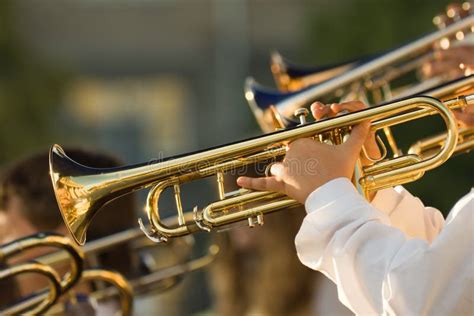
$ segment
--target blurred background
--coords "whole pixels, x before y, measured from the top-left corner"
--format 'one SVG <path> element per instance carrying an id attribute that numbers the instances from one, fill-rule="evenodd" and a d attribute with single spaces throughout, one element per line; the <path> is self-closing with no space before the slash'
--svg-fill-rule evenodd
<path id="1" fill-rule="evenodd" d="M 48 150 L 50 144 L 75 145 L 113 153 L 131 164 L 221 144 L 261 133 L 243 95 L 243 82 L 249 74 L 266 86 L 274 86 L 269 67 L 269 53 L 274 50 L 301 64 L 324 65 L 375 53 L 401 45 L 435 29 L 431 22 L 434 15 L 442 12 L 449 0 L 352 0 L 348 1 L 310 0 L 113 0 L 1 0 L 0 9 L 0 169 L 29 153 Z M 453 203 L 469 190 L 472 184 L 472 157 L 464 155 L 452 159 L 442 167 L 428 173 L 422 180 L 406 186 L 427 204 L 448 212 Z M 192 283 L 184 295 L 189 303 L 182 307 L 184 313 L 192 313 L 208 309 L 213 304 L 204 281 L 204 274 L 199 272 L 186 281 Z M 431 135 L 435 128 L 429 123 L 417 123 L 411 131 L 394 130 L 403 145 L 422 137 Z M 214 195 L 212 184 L 194 186 L 182 200 L 187 208 Z"/>

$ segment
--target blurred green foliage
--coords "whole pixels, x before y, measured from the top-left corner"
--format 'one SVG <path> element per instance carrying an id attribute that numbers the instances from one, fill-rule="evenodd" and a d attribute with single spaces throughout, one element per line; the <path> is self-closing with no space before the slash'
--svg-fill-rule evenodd
<path id="1" fill-rule="evenodd" d="M 436 30 L 432 23 L 432 18 L 443 11 L 451 1 L 441 0 L 355 0 L 351 1 L 324 1 L 308 10 L 305 47 L 301 49 L 302 54 L 301 58 L 309 64 L 322 65 L 329 63 L 335 63 L 391 49 L 414 40 L 427 33 Z M 405 185 L 410 191 L 421 198 L 425 204 L 437 207 L 446 214 L 457 200 L 469 191 L 473 184 L 474 174 L 472 153 L 452 158 L 442 166 L 426 173 L 422 179 L 410 184 Z M 421 137 L 426 137 L 440 130 L 440 124 L 431 120 L 421 120 L 400 128 L 395 128 L 394 133 L 399 143 L 404 148 Z"/>
<path id="2" fill-rule="evenodd" d="M 427 33 L 435 30 L 432 20 L 435 15 L 443 12 L 449 1 L 443 0 L 370 0 L 332 1 L 319 1 L 308 10 L 308 16 L 304 19 L 307 21 L 305 47 L 301 50 L 304 59 L 321 64 L 340 62 L 346 60 L 391 49 L 414 40 Z"/>
<path id="3" fill-rule="evenodd" d="M 0 164 L 11 160 L 25 154 L 51 144 L 56 127 L 55 119 L 57 116 L 51 114 L 57 112 L 60 101 L 60 97 L 67 81 L 67 76 L 57 68 L 41 60 L 29 50 L 22 46 L 19 35 L 15 31 L 14 26 L 13 1 L 3 0 L 0 3 L 0 132 Z"/>

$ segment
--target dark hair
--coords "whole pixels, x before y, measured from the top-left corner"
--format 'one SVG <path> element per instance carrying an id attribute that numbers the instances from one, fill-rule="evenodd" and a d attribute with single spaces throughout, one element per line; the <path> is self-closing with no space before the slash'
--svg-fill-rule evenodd
<path id="1" fill-rule="evenodd" d="M 0 197 L 1 209 L 7 208 L 13 196 L 17 197 L 21 202 L 21 214 L 39 231 L 51 231 L 56 229 L 63 223 L 53 190 L 49 174 L 49 162 L 48 153 L 45 151 L 31 156 L 15 163 L 3 173 L 0 183 Z M 88 232 L 88 240 L 92 240 L 136 226 L 136 216 L 134 212 L 135 202 L 134 196 L 130 194 L 113 201 L 104 207 L 94 218 Z M 121 165 L 120 161 L 114 157 L 107 154 L 98 153 L 75 148 L 65 148 L 65 152 L 72 159 L 83 165 L 100 168 L 116 167 Z M 100 259 L 102 264 L 109 266 L 127 275 L 129 271 L 131 262 L 123 252 L 127 252 L 126 246 L 119 249 L 111 250 L 103 254 Z"/>
<path id="2" fill-rule="evenodd" d="M 48 158 L 47 154 L 37 154 L 16 163 L 6 170 L 2 176 L 0 191 L 0 197 L 1 209 L 7 209 L 14 196 L 20 199 L 22 204 L 21 213 L 33 226 L 39 230 L 53 230 L 61 224 L 62 220 L 57 206 L 49 177 L 47 168 Z"/>

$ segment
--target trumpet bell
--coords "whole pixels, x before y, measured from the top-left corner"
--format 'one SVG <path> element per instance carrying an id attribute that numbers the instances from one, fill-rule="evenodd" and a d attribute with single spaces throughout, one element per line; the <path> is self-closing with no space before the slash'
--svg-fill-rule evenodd
<path id="1" fill-rule="evenodd" d="M 353 60 L 346 61 L 339 63 L 315 67 L 299 65 L 282 56 L 282 55 L 277 52 L 273 52 L 271 55 L 271 71 L 278 88 L 281 92 L 290 92 L 300 90 L 311 85 L 317 84 L 341 74 L 354 68 L 380 55 L 368 56 Z"/>
<path id="2" fill-rule="evenodd" d="M 50 175 L 56 198 L 59 209 L 68 230 L 78 244 L 83 245 L 86 239 L 86 232 L 95 214 L 111 197 L 109 195 L 105 200 L 104 189 L 100 187 L 99 183 L 96 177 L 101 171 L 77 163 L 66 155 L 62 148 L 58 145 L 53 145 L 50 151 L 49 159 L 50 171 Z"/>
<path id="3" fill-rule="evenodd" d="M 296 121 L 292 121 L 289 116 L 281 115 L 276 106 L 287 98 L 298 95 L 298 92 L 283 92 L 267 89 L 258 83 L 252 78 L 247 78 L 245 82 L 244 89 L 245 97 L 261 128 L 266 132 L 270 132 L 275 130 L 275 121 L 280 121 L 282 127 L 292 127 L 298 124 Z"/>

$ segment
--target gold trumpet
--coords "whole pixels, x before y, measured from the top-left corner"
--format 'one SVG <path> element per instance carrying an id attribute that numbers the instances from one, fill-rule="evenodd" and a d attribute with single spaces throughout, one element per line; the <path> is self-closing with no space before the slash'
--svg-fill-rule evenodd
<path id="1" fill-rule="evenodd" d="M 89 298 L 95 300 L 101 300 L 108 299 L 118 294 L 120 301 L 120 305 L 121 315 L 127 316 L 132 314 L 133 306 L 133 298 L 142 294 L 169 289 L 175 283 L 170 284 L 163 281 L 179 277 L 185 274 L 207 267 L 215 258 L 219 251 L 218 245 L 211 245 L 208 249 L 207 253 L 195 259 L 156 271 L 129 281 L 124 278 L 121 274 L 107 270 L 97 269 L 89 269 L 84 271 L 79 282 L 79 283 L 92 281 L 94 282 L 103 281 L 113 286 L 107 288 L 99 289 L 89 294 Z M 53 314 L 65 312 L 65 304 L 57 304 L 47 311 Z M 70 299 L 74 304 L 74 296 Z M 145 236 L 141 233 L 141 237 Z M 114 236 L 108 236 L 107 238 Z"/>
<path id="2" fill-rule="evenodd" d="M 166 290 L 170 287 L 169 283 L 165 286 L 166 281 L 194 271 L 203 268 L 212 263 L 219 252 L 219 247 L 216 245 L 210 245 L 206 253 L 196 258 L 188 259 L 188 260 L 169 267 L 159 268 L 147 263 L 147 267 L 150 272 L 129 281 L 130 285 L 133 290 L 134 295 L 138 295 L 154 291 Z M 86 259 L 93 258 L 98 254 L 109 249 L 127 244 L 132 244 L 132 251 L 146 249 L 148 255 L 150 248 L 157 245 L 148 239 L 139 228 L 132 228 L 87 243 L 81 248 Z M 59 251 L 35 259 L 44 265 L 53 265 L 64 262 L 68 259 L 66 253 Z M 185 253 L 184 256 L 188 257 L 194 245 L 194 238 L 183 238 L 176 241 L 179 244 L 167 246 L 176 248 Z M 103 298 L 116 291 L 107 289 L 93 294 L 94 297 Z M 169 218 L 164 220 L 165 225 L 175 225 L 177 222 L 176 218 Z M 186 221 L 192 220 L 192 214 L 185 214 Z"/>
<path id="3" fill-rule="evenodd" d="M 41 233 L 30 236 L 0 246 L 0 262 L 5 262 L 10 258 L 24 251 L 37 247 L 50 247 L 59 248 L 67 253 L 70 258 L 70 272 L 65 275 L 62 280 L 58 275 L 57 272 L 48 265 L 39 262 L 27 263 L 23 263 L 0 271 L 0 279 L 3 279 L 24 273 L 37 273 L 47 277 L 49 284 L 49 291 L 41 291 L 34 294 L 31 298 L 9 307 L 1 311 L 2 314 L 15 314 L 27 312 L 33 314 L 38 314 L 44 312 L 53 305 L 62 294 L 66 292 L 76 284 L 81 276 L 83 269 L 83 254 L 80 248 L 75 245 L 71 240 L 63 236 L 49 233 Z"/>
<path id="4" fill-rule="evenodd" d="M 319 67 L 315 67 L 299 65 L 282 56 L 277 51 L 271 54 L 271 71 L 278 89 L 285 92 L 297 91 L 324 81 L 351 70 L 378 57 L 382 56 L 382 54 L 367 56 L 338 64 Z M 474 13 L 474 8 L 471 2 L 466 1 L 461 4 L 453 4 L 447 6 L 445 13 L 437 15 L 433 19 L 433 23 L 439 30 L 443 30 L 448 26 Z M 433 45 L 433 49 L 445 49 L 450 46 L 464 40 L 466 36 L 466 32 L 460 30 L 450 37 L 445 37 Z M 421 65 L 418 63 L 410 63 L 403 69 L 406 71 L 415 70 Z M 383 69 L 388 71 L 390 74 L 391 69 Z M 473 28 L 470 33 L 474 32 Z"/>
<path id="5" fill-rule="evenodd" d="M 83 166 L 70 159 L 57 144 L 52 147 L 50 153 L 50 173 L 57 200 L 65 223 L 77 242 L 81 244 L 85 242 L 87 229 L 94 215 L 104 204 L 122 195 L 147 187 L 151 187 L 147 200 L 145 209 L 151 226 L 147 230 L 139 219 L 142 230 L 149 238 L 156 242 L 165 241 L 172 237 L 184 236 L 201 230 L 208 231 L 214 228 L 248 219 L 250 225 L 263 224 L 263 214 L 296 205 L 296 201 L 277 193 L 255 192 L 243 189 L 226 193 L 224 189 L 224 173 L 259 162 L 271 161 L 286 154 L 286 144 L 298 138 L 315 136 L 338 130 L 345 130 L 364 121 L 370 121 L 372 131 L 399 124 L 430 115 L 439 114 L 446 125 L 447 134 L 444 144 L 438 153 L 432 157 L 424 159 L 414 155 L 408 155 L 377 162 L 363 169 L 357 182 L 365 193 L 382 188 L 413 181 L 422 176 L 424 172 L 440 165 L 449 158 L 455 149 L 458 133 L 455 119 L 450 109 L 461 108 L 474 102 L 474 95 L 467 95 L 443 102 L 430 97 L 416 97 L 400 100 L 322 121 L 307 124 L 302 117 L 300 126 L 206 150 L 153 162 L 113 169 L 96 169 Z M 192 220 L 186 220 L 181 203 L 180 184 L 211 176 L 216 176 L 220 200 L 200 210 L 195 206 Z M 173 187 L 178 216 L 178 224 L 172 227 L 166 225 L 160 218 L 158 203 L 162 190 Z"/>
<path id="6" fill-rule="evenodd" d="M 5 279 L 23 273 L 37 273 L 46 277 L 49 282 L 49 292 L 42 291 L 33 297 L 0 311 L 0 314 L 13 314 L 27 312 L 33 314 L 47 312 L 53 314 L 65 311 L 65 304 L 57 303 L 57 299 L 63 295 L 68 294 L 68 302 L 75 303 L 74 288 L 78 283 L 103 281 L 113 286 L 111 287 L 101 288 L 89 294 L 89 298 L 97 300 L 106 299 L 119 294 L 122 315 L 130 315 L 133 305 L 133 295 L 139 295 L 152 292 L 164 291 L 175 285 L 180 276 L 203 268 L 211 264 L 219 252 L 219 248 L 216 244 L 209 246 L 207 252 L 196 258 L 192 258 L 169 267 L 159 268 L 149 264 L 146 265 L 150 272 L 129 281 L 124 278 L 121 274 L 103 269 L 92 269 L 82 270 L 84 261 L 94 259 L 100 253 L 127 243 L 133 244 L 133 250 L 147 249 L 147 255 L 151 246 L 157 246 L 147 239 L 139 228 L 127 230 L 104 237 L 88 243 L 84 247 L 80 248 L 68 238 L 57 235 L 43 233 L 21 239 L 0 247 L 0 262 L 33 247 L 53 246 L 55 242 L 61 250 L 35 258 L 35 262 L 19 264 L 0 271 L 0 279 Z M 68 281 L 67 286 L 62 286 L 61 280 L 52 266 L 69 262 L 73 257 L 72 275 L 64 279 Z M 194 245 L 194 239 L 190 237 L 177 240 L 178 244 L 168 246 L 177 248 L 187 257 L 190 253 Z M 167 225 L 172 225 L 176 223 L 176 218 L 164 220 Z M 192 214 L 187 214 L 187 220 L 191 220 Z"/>
<path id="7" fill-rule="evenodd" d="M 0 271 L 0 279 L 4 279 L 24 273 L 36 273 L 44 276 L 48 280 L 49 290 L 42 290 L 36 293 L 31 297 L 7 307 L 0 311 L 1 315 L 21 314 L 25 313 L 32 314 L 41 314 L 47 312 L 56 312 L 64 308 L 64 303 L 56 303 L 60 297 L 71 292 L 78 283 L 89 281 L 104 281 L 114 286 L 115 292 L 119 293 L 121 305 L 121 310 L 123 315 L 131 315 L 132 299 L 133 292 L 127 280 L 118 273 L 106 270 L 98 269 L 93 269 L 83 270 L 83 265 L 85 256 L 84 251 L 68 238 L 63 236 L 51 233 L 38 233 L 0 246 L 0 261 L 5 262 L 10 258 L 30 249 L 38 247 L 50 247 L 59 248 L 60 250 L 51 254 L 36 258 L 33 262 L 17 264 Z M 70 271 L 61 279 L 56 271 L 51 266 L 64 261 L 70 262 Z"/>
<path id="8" fill-rule="evenodd" d="M 402 86 L 399 91 L 395 91 L 396 81 L 418 69 L 427 61 L 433 58 L 433 53 L 436 49 L 436 43 L 444 42 L 444 48 L 458 41 L 457 34 L 463 34 L 462 39 L 464 35 L 474 31 L 474 15 L 471 14 L 439 30 L 400 47 L 367 60 L 343 63 L 343 64 L 315 74 L 326 75 L 325 81 L 318 78 L 317 84 L 304 83 L 299 79 L 292 85 L 302 89 L 285 92 L 276 91 L 262 87 L 251 78 L 247 78 L 244 89 L 245 95 L 250 107 L 263 131 L 268 132 L 273 131 L 275 127 L 275 113 L 289 120 L 296 109 L 307 106 L 316 100 L 332 102 L 334 100 L 349 96 L 353 99 L 367 99 L 370 103 L 375 104 L 390 100 L 394 97 L 401 98 L 420 93 L 444 82 L 445 78 L 435 78 L 419 82 L 413 87 L 409 88 Z M 272 67 L 274 71 L 285 68 L 284 64 Z"/>

